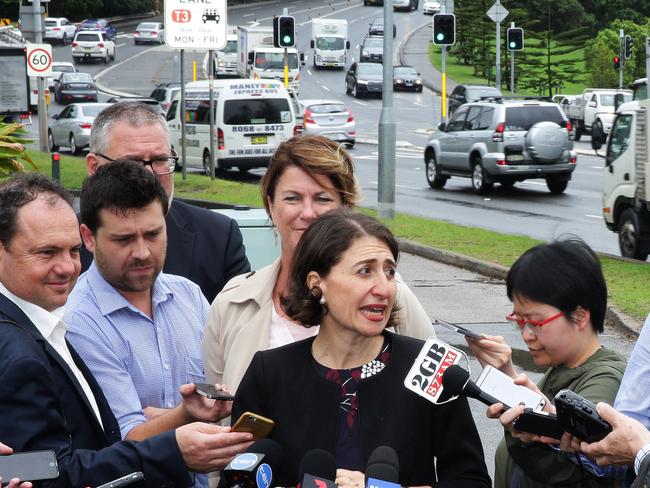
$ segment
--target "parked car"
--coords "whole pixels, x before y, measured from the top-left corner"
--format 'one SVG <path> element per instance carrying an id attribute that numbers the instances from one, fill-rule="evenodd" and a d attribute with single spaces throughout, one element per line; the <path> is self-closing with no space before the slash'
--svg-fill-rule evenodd
<path id="1" fill-rule="evenodd" d="M 405 10 L 409 11 L 413 10 L 417 10 L 419 5 L 419 0 L 393 0 L 393 10 Z"/>
<path id="2" fill-rule="evenodd" d="M 346 93 L 358 98 L 362 95 L 377 95 L 382 98 L 383 66 L 377 63 L 361 62 L 354 62 L 351 66 L 346 75 Z"/>
<path id="3" fill-rule="evenodd" d="M 364 6 L 373 5 L 383 6 L 383 0 L 364 0 Z"/>
<path id="4" fill-rule="evenodd" d="M 441 6 L 439 1 L 431 0 L 424 0 L 423 5 L 423 14 L 429 15 L 433 15 L 440 12 L 440 10 Z"/>
<path id="5" fill-rule="evenodd" d="M 516 182 L 534 178 L 544 178 L 551 193 L 558 194 L 564 192 L 576 166 L 577 157 L 573 149 L 572 126 L 556 103 L 532 100 L 520 101 L 493 101 L 471 102 L 459 107 L 446 126 L 443 122 L 427 143 L 424 153 L 427 183 L 433 188 L 441 189 L 451 176 L 470 178 L 473 189 L 478 195 L 491 191 L 494 181 L 505 187 L 512 187 Z"/>
<path id="6" fill-rule="evenodd" d="M 108 99 L 106 103 L 117 103 L 130 101 L 143 103 L 149 105 L 157 111 L 160 114 L 165 116 L 166 112 L 161 105 L 157 99 L 149 97 L 133 97 L 115 96 Z"/>
<path id="7" fill-rule="evenodd" d="M 52 75 L 48 77 L 47 84 L 48 82 L 48 86 L 51 90 L 53 89 L 55 80 L 64 72 L 77 72 L 76 67 L 72 63 L 68 62 L 52 62 Z"/>
<path id="8" fill-rule="evenodd" d="M 116 47 L 114 41 L 110 40 L 103 31 L 78 31 L 72 44 L 72 50 L 73 62 L 78 63 L 90 60 L 102 60 L 107 64 L 110 60 L 115 60 L 116 54 Z"/>
<path id="9" fill-rule="evenodd" d="M 370 36 L 384 36 L 384 20 L 382 16 L 373 20 L 370 25 L 368 32 Z M 396 27 L 393 23 L 393 37 L 397 36 L 396 35 Z"/>
<path id="10" fill-rule="evenodd" d="M 74 38 L 76 31 L 76 27 L 67 18 L 59 17 L 58 18 L 52 17 L 47 17 L 44 22 L 45 32 L 44 38 L 46 42 L 50 40 L 59 42 L 63 45 L 65 45 Z"/>
<path id="11" fill-rule="evenodd" d="M 93 79 L 89 73 L 77 72 L 62 73 L 55 81 L 54 86 L 54 96 L 57 103 L 66 104 L 79 100 L 83 101 L 94 102 L 98 102 L 98 92 Z"/>
<path id="12" fill-rule="evenodd" d="M 115 27 L 106 19 L 87 19 L 82 21 L 77 30 L 79 32 L 84 30 L 99 31 L 104 32 L 110 40 L 114 40 L 117 34 Z"/>
<path id="13" fill-rule="evenodd" d="M 165 113 L 168 111 L 171 104 L 176 95 L 180 93 L 180 83 L 172 82 L 163 83 L 156 86 L 150 95 L 150 97 L 156 99 L 160 104 Z"/>
<path id="14" fill-rule="evenodd" d="M 486 85 L 465 85 L 461 84 L 456 86 L 449 97 L 448 108 L 449 106 L 449 114 L 452 115 L 462 104 L 479 100 L 483 97 L 501 97 L 502 95 L 498 88 Z"/>
<path id="15" fill-rule="evenodd" d="M 355 127 L 355 120 L 353 114 L 342 102 L 334 100 L 312 99 L 301 101 L 303 117 L 304 135 L 323 135 L 335 141 L 346 144 L 349 147 L 353 147 L 355 143 L 356 132 Z"/>
<path id="16" fill-rule="evenodd" d="M 422 79 L 419 72 L 416 71 L 414 67 L 406 65 L 398 65 L 393 68 L 394 73 L 393 78 L 393 86 L 394 90 L 410 90 L 420 92 L 422 92 L 423 88 Z"/>
<path id="17" fill-rule="evenodd" d="M 148 43 L 155 43 L 162 44 L 165 42 L 164 31 L 164 26 L 162 23 L 154 22 L 143 22 L 138 25 L 133 35 L 135 44 Z"/>
<path id="18" fill-rule="evenodd" d="M 69 105 L 58 114 L 53 115 L 48 131 L 48 145 L 51 152 L 58 151 L 60 146 L 64 146 L 69 148 L 72 154 L 77 154 L 89 145 L 90 133 L 93 121 L 101 111 L 110 106 L 110 104 L 100 103 L 74 103 Z"/>
<path id="19" fill-rule="evenodd" d="M 383 63 L 383 37 L 365 37 L 360 47 L 360 51 L 359 58 L 360 62 L 372 62 Z"/>

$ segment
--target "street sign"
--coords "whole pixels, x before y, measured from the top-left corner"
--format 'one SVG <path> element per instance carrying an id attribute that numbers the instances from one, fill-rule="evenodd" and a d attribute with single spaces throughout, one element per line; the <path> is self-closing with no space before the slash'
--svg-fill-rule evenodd
<path id="1" fill-rule="evenodd" d="M 500 4 L 498 0 L 497 0 L 487 12 L 487 14 L 490 18 L 490 19 L 496 23 L 501 23 L 507 16 L 509 12 L 504 6 Z"/>
<path id="2" fill-rule="evenodd" d="M 46 77 L 52 75 L 52 48 L 50 44 L 27 44 L 27 68 L 28 76 L 37 76 Z"/>
<path id="3" fill-rule="evenodd" d="M 165 40 L 168 47 L 183 49 L 191 49 L 195 48 L 219 50 L 224 48 L 227 43 L 227 0 L 203 0 L 199 2 L 189 2 L 182 0 L 165 0 Z"/>

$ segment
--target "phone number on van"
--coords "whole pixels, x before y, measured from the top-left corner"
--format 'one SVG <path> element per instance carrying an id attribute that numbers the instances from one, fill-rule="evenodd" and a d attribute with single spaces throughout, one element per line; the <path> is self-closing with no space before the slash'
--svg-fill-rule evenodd
<path id="1" fill-rule="evenodd" d="M 235 126 L 232 128 L 232 132 L 257 132 L 261 131 L 268 132 L 279 132 L 284 131 L 284 126 L 280 124 L 276 124 L 274 125 L 266 125 L 262 128 L 263 127 L 249 126 Z"/>

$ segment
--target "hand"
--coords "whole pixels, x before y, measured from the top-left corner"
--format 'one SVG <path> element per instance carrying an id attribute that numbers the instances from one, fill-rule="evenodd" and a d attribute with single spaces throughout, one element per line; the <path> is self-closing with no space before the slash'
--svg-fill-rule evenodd
<path id="1" fill-rule="evenodd" d="M 543 411 L 555 414 L 556 412 L 555 406 L 552 403 L 541 391 L 538 387 L 524 372 L 514 378 L 514 382 L 516 385 L 523 386 L 529 389 L 545 398 L 546 402 Z"/>
<path id="2" fill-rule="evenodd" d="M 650 442 L 650 431 L 639 422 L 620 413 L 606 403 L 598 402 L 597 407 L 599 415 L 612 426 L 612 432 L 599 442 L 591 443 L 581 442 L 580 448 L 584 454 L 595 460 L 598 465 L 621 464 L 633 464 L 636 454 L 642 447 Z"/>
<path id="3" fill-rule="evenodd" d="M 232 407 L 232 401 L 211 400 L 200 395 L 195 392 L 195 385 L 191 383 L 183 385 L 179 388 L 182 398 L 182 405 L 185 412 L 191 419 L 192 421 L 197 420 L 207 422 L 216 422 L 230 415 Z M 218 389 L 220 388 L 227 392 L 225 385 L 215 385 Z"/>
<path id="4" fill-rule="evenodd" d="M 232 459 L 235 455 L 245 451 L 253 442 L 253 434 L 247 433 L 231 432 L 230 427 L 224 427 L 200 422 L 196 422 L 176 428 L 176 439 L 182 456 L 188 468 L 193 471 L 202 472 L 208 472 L 222 470 Z"/>
<path id="5" fill-rule="evenodd" d="M 513 437 L 525 443 L 541 442 L 542 437 L 538 435 L 531 433 L 519 431 L 513 425 L 515 420 L 524 412 L 525 406 L 522 404 L 512 407 L 504 412 L 503 407 L 500 403 L 489 407 L 488 412 L 488 417 L 493 418 L 498 418 L 503 427 L 510 432 Z M 498 405 L 501 411 L 499 413 L 495 407 Z M 490 416 L 496 414 L 499 416 Z"/>
<path id="6" fill-rule="evenodd" d="M 339 488 L 363 488 L 365 485 L 365 476 L 363 472 L 357 471 L 352 471 L 344 469 L 337 469 L 335 482 Z"/>
<path id="7" fill-rule="evenodd" d="M 580 447 L 581 441 L 577 438 L 567 432 L 564 432 L 561 439 L 560 438 L 559 444 L 556 439 L 555 442 L 550 442 L 558 445 L 559 449 L 564 452 L 571 453 L 580 453 L 581 451 Z"/>
<path id="8" fill-rule="evenodd" d="M 505 339 L 501 336 L 495 336 L 483 334 L 483 338 L 479 340 L 470 337 L 466 337 L 470 352 L 475 356 L 483 367 L 488 364 L 513 378 L 517 376 L 512 361 L 512 349 L 505 343 Z"/>
<path id="9" fill-rule="evenodd" d="M 147 421 L 151 420 L 164 414 L 169 411 L 168 409 L 156 407 L 152 407 L 148 406 L 150 407 L 145 407 L 143 410 L 144 415 Z"/>
<path id="10" fill-rule="evenodd" d="M 6 488 L 32 488 L 32 482 L 22 482 L 22 484 L 18 478 L 13 478 L 6 486 Z M 0 455 L 9 455 L 13 453 L 13 449 L 10 447 L 0 442 Z M 3 480 L 0 476 L 0 482 Z"/>

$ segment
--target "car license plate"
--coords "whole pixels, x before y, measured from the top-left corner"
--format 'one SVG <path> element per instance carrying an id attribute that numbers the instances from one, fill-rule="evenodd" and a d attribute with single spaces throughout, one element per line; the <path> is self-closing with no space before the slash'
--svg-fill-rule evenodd
<path id="1" fill-rule="evenodd" d="M 252 136 L 251 139 L 251 143 L 255 145 L 258 144 L 267 144 L 267 136 Z"/>
<path id="2" fill-rule="evenodd" d="M 87 51 L 91 51 L 92 49 L 92 47 L 84 47 L 84 50 Z"/>
<path id="3" fill-rule="evenodd" d="M 506 158 L 507 161 L 523 161 L 523 155 L 507 155 Z"/>

